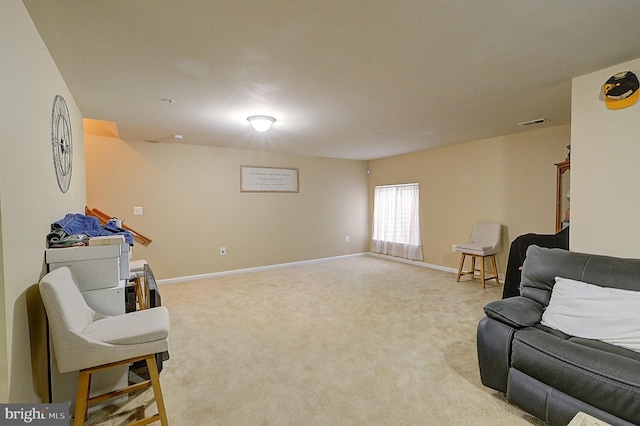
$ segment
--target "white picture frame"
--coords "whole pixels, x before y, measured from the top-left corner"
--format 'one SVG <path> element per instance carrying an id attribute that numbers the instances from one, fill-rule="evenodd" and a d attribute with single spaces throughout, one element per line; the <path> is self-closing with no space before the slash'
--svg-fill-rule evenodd
<path id="1" fill-rule="evenodd" d="M 267 167 L 246 166 L 241 166 L 240 182 L 241 192 L 260 192 L 283 193 L 299 193 L 299 170 L 295 168 Z"/>

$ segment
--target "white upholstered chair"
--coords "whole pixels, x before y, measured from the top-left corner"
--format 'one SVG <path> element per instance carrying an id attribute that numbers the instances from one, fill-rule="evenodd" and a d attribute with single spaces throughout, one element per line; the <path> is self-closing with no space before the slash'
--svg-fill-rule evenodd
<path id="1" fill-rule="evenodd" d="M 456 281 L 459 282 L 462 275 L 470 275 L 474 278 L 481 278 L 483 289 L 487 280 L 495 279 L 497 285 L 499 285 L 498 271 L 495 257 L 500 248 L 501 233 L 502 225 L 498 223 L 476 223 L 474 226 L 471 240 L 466 243 L 455 245 L 455 251 L 461 253 L 460 263 Z M 485 260 L 490 259 L 493 270 L 493 276 L 486 277 L 486 267 Z M 467 271 L 463 271 L 464 263 L 467 256 L 471 257 L 471 269 Z M 475 262 L 477 258 L 480 262 L 479 269 Z"/>
<path id="2" fill-rule="evenodd" d="M 40 280 L 39 288 L 47 315 L 54 355 L 61 373 L 79 371 L 79 378 L 75 412 L 74 425 L 83 425 L 86 418 L 88 406 L 121 395 L 149 387 L 153 388 L 158 413 L 134 424 L 140 425 L 151 423 L 159 420 L 163 426 L 168 424 L 155 357 L 155 353 L 168 351 L 169 318 L 168 311 L 163 307 L 138 311 L 117 316 L 106 316 L 96 312 L 88 306 L 74 280 L 70 268 L 62 267 L 49 272 Z M 150 380 L 101 395 L 90 397 L 91 374 L 101 370 L 146 359 Z"/>

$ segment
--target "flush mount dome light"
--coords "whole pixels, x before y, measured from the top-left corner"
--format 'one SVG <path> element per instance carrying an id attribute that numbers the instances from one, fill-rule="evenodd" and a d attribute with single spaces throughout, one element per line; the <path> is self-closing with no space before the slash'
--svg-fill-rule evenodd
<path id="1" fill-rule="evenodd" d="M 276 120 L 274 117 L 263 115 L 256 115 L 246 118 L 249 122 L 253 129 L 261 133 L 268 131 Z"/>

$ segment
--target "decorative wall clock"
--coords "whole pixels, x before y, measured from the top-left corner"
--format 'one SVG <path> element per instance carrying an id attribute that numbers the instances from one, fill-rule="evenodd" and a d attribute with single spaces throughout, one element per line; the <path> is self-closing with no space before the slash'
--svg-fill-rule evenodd
<path id="1" fill-rule="evenodd" d="M 53 103 L 51 118 L 51 137 L 53 156 L 53 162 L 59 187 L 62 192 L 66 193 L 70 184 L 72 173 L 73 151 L 71 122 L 66 102 L 62 96 L 56 94 Z"/>

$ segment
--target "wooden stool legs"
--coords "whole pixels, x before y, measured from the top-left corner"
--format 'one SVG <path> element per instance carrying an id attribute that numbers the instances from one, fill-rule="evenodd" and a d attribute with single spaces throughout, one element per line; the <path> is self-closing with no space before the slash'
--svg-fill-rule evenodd
<path id="1" fill-rule="evenodd" d="M 82 426 L 87 417 L 87 411 L 89 406 L 103 401 L 108 399 L 151 387 L 153 388 L 158 413 L 152 416 L 136 421 L 130 424 L 137 426 L 146 425 L 158 421 L 164 426 L 168 426 L 168 422 L 163 398 L 159 379 L 159 375 L 155 358 L 155 354 L 151 354 L 143 356 L 81 370 L 80 369 L 75 411 L 74 426 Z M 146 360 L 148 368 L 150 379 L 146 381 L 109 392 L 105 394 L 92 397 L 90 395 L 91 375 L 98 371 L 125 364 L 129 364 L 141 360 Z"/>
<path id="2" fill-rule="evenodd" d="M 149 309 L 149 291 L 147 285 L 139 275 L 138 277 L 130 279 L 129 283 L 134 286 L 138 310 Z"/>
<path id="3" fill-rule="evenodd" d="M 165 408 L 159 377 L 159 375 L 156 362 L 155 355 L 151 355 L 147 357 L 147 363 L 151 382 L 153 389 L 158 412 L 157 417 L 158 415 L 162 426 L 168 426 L 168 421 Z"/>
<path id="4" fill-rule="evenodd" d="M 464 275 L 471 275 L 473 279 L 477 277 L 481 279 L 483 288 L 486 288 L 485 284 L 487 280 L 495 279 L 497 286 L 499 282 L 497 266 L 495 255 L 490 255 L 484 256 L 465 253 L 461 253 L 461 258 L 458 272 L 456 282 L 460 282 L 460 277 Z M 490 259 L 494 275 L 487 277 L 486 272 L 485 261 L 486 257 Z M 464 262 L 467 255 L 471 257 L 471 269 L 468 271 L 463 271 Z M 480 258 L 480 269 L 476 269 L 476 258 Z M 480 275 L 475 275 L 477 271 Z"/>

